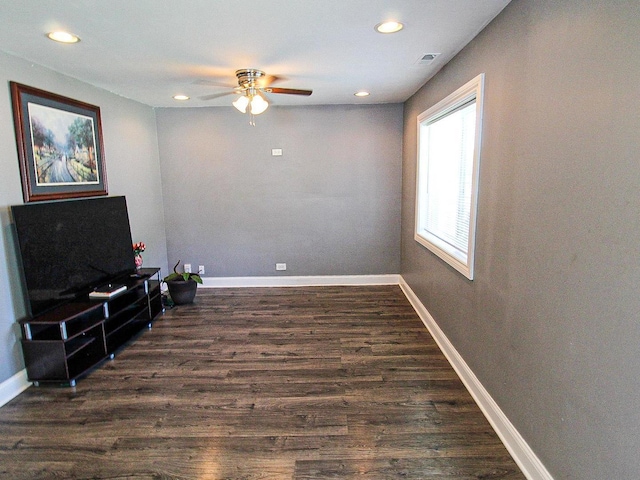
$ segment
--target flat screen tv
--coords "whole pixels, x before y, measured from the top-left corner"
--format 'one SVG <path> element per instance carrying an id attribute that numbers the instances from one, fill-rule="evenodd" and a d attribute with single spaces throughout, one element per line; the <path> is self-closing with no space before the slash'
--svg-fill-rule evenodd
<path id="1" fill-rule="evenodd" d="M 34 317 L 62 304 L 85 296 L 95 288 L 136 272 L 126 200 L 124 196 L 118 196 L 18 205 L 11 207 L 23 270 L 29 314 Z"/>

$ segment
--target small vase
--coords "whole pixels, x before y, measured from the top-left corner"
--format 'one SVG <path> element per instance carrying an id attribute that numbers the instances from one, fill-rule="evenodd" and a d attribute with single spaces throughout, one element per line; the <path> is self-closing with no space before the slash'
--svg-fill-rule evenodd
<path id="1" fill-rule="evenodd" d="M 136 254 L 134 259 L 135 261 L 136 269 L 140 269 L 142 267 L 143 263 L 143 259 L 141 255 L 140 254 Z"/>

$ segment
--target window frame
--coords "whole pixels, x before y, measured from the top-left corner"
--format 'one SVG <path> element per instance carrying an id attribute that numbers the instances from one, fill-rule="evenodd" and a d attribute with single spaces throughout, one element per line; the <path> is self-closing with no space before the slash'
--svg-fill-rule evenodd
<path id="1" fill-rule="evenodd" d="M 484 73 L 482 73 L 422 113 L 417 118 L 416 184 L 414 238 L 417 242 L 428 249 L 470 280 L 474 279 L 474 264 L 480 161 L 481 156 L 484 85 Z M 425 185 L 428 177 L 428 159 L 421 159 L 422 150 L 421 145 L 422 126 L 434 123 L 474 100 L 476 105 L 475 120 L 474 148 L 473 157 L 468 240 L 467 245 L 466 258 L 457 253 L 455 248 L 443 241 L 438 241 L 438 238 L 421 225 L 421 207 L 426 202 L 424 192 L 421 192 L 421 184 Z"/>

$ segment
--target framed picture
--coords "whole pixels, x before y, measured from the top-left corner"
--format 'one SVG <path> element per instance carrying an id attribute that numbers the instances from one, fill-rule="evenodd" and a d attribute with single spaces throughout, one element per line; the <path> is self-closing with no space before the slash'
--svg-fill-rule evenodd
<path id="1" fill-rule="evenodd" d="M 79 197 L 107 195 L 107 185 L 99 107 L 10 81 L 17 144 L 23 191 L 24 201 L 29 202 Z"/>

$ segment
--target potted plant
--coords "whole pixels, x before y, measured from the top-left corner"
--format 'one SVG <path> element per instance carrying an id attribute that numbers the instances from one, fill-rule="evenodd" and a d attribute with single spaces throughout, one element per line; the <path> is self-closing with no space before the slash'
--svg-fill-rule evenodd
<path id="1" fill-rule="evenodd" d="M 176 305 L 192 303 L 197 291 L 197 283 L 202 284 L 203 282 L 201 277 L 196 273 L 187 272 L 181 273 L 177 272 L 177 268 L 180 263 L 180 259 L 173 268 L 173 272 L 164 278 L 163 281 L 167 285 L 170 297 Z"/>

